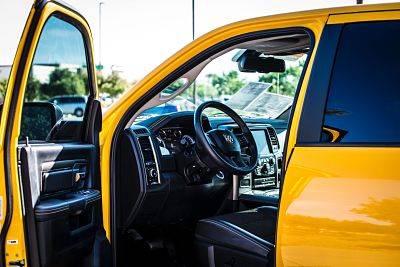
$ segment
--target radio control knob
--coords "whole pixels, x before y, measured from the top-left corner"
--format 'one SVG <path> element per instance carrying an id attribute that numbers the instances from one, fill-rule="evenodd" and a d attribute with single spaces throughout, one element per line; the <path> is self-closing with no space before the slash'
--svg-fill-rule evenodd
<path id="1" fill-rule="evenodd" d="M 261 169 L 261 173 L 268 173 L 269 167 L 270 166 L 266 163 L 264 163 Z"/>

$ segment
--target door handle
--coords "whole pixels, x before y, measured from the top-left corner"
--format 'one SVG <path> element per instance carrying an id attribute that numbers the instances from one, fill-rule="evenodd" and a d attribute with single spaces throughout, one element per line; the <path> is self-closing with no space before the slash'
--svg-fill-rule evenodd
<path id="1" fill-rule="evenodd" d="M 86 178 L 86 173 L 83 171 L 78 171 L 76 172 L 75 173 L 74 179 L 76 183 L 77 182 L 81 180 Z"/>

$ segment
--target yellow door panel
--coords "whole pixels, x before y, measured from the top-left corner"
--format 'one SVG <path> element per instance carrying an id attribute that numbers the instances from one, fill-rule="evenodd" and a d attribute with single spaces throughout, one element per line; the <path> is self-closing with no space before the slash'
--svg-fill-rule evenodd
<path id="1" fill-rule="evenodd" d="M 295 147 L 284 183 L 285 193 L 282 197 L 280 206 L 278 226 L 279 232 L 277 244 L 280 248 L 277 260 L 278 266 L 397 266 L 400 261 L 400 216 L 397 211 L 400 206 L 400 174 L 393 169 L 399 164 L 400 154 L 400 148 L 364 147 Z"/>
<path id="2" fill-rule="evenodd" d="M 0 170 L 0 177 L 4 177 L 0 182 L 0 196 L 2 201 L 0 221 L 0 225 L 2 233 L 5 237 L 4 244 L 5 252 L 2 257 L 7 263 L 15 261 L 24 261 L 27 265 L 26 258 L 24 228 L 24 210 L 21 199 L 20 184 L 18 172 L 17 157 L 17 148 L 19 135 L 24 94 L 31 63 L 41 31 L 45 23 L 50 16 L 55 13 L 66 15 L 76 20 L 86 30 L 89 35 L 90 43 L 91 48 L 92 44 L 89 26 L 83 18 L 69 9 L 59 4 L 51 2 L 47 2 L 40 8 L 33 6 L 31 10 L 20 41 L 10 74 L 1 117 L 0 132 L 0 161 L 4 163 L 7 156 L 10 163 L 9 178 L 11 191 L 6 194 L 6 175 L 5 164 Z M 11 203 L 7 203 L 7 197 L 12 194 L 12 209 L 7 211 L 6 207 Z M 13 101 L 16 105 L 13 113 L 9 112 Z M 11 215 L 11 221 L 7 222 L 6 217 L 7 213 Z M 9 153 L 8 154 L 5 146 L 8 142 Z M 5 134 L 9 131 L 9 137 Z"/>
<path id="3" fill-rule="evenodd" d="M 319 86 L 311 82 L 307 90 L 326 90 L 329 94 L 322 93 L 311 102 L 302 102 L 303 110 L 307 111 L 306 104 L 315 113 L 321 112 L 324 117 L 322 123 L 317 119 L 313 121 L 320 126 L 305 129 L 298 117 L 293 118 L 290 134 L 293 150 L 287 162 L 279 210 L 277 242 L 277 266 L 398 266 L 400 261 L 400 218 L 396 211 L 400 208 L 400 176 L 396 170 L 400 157 L 400 148 L 392 141 L 385 142 L 389 135 L 383 121 L 385 113 L 392 114 L 388 100 L 386 107 L 366 89 L 362 82 L 381 85 L 379 92 L 385 95 L 384 90 L 393 87 L 375 77 L 367 78 L 368 73 L 354 63 L 363 62 L 348 58 L 349 54 L 360 55 L 380 43 L 382 30 L 378 31 L 376 25 L 383 27 L 384 23 L 369 23 L 373 21 L 391 21 L 400 19 L 399 6 L 393 6 L 392 10 L 376 12 L 372 10 L 348 14 L 337 12 L 329 17 L 327 24 L 346 24 L 341 30 L 339 52 L 335 46 L 328 49 L 335 52 L 333 70 L 326 70 L 327 77 Z M 359 43 L 349 37 L 350 27 L 359 27 L 364 25 L 358 22 L 367 22 L 370 31 L 371 43 L 360 41 L 361 36 L 357 36 Z M 368 111 L 370 106 L 361 98 L 355 100 L 354 93 L 364 89 L 366 98 L 374 99 L 380 117 L 374 121 L 361 107 Z M 348 125 L 354 126 L 360 137 L 341 143 L 342 137 L 346 138 L 354 133 Z M 303 141 L 301 134 L 292 137 L 299 127 L 314 140 Z M 369 136 L 370 130 L 368 123 L 380 129 L 375 132 L 376 140 Z M 341 144 L 330 144 L 319 135 L 321 130 L 330 136 L 330 141 Z M 328 113 L 336 110 L 332 107 L 338 107 L 343 113 L 342 120 L 338 119 L 340 115 Z M 332 59 L 330 55 L 321 54 L 326 57 L 318 63 L 326 64 Z M 354 99 L 354 103 L 335 98 L 335 93 L 348 100 Z M 353 80 L 344 78 L 343 72 L 351 73 Z M 377 58 L 373 61 L 371 56 L 371 66 L 381 62 Z M 341 25 L 328 25 L 326 29 L 332 29 Z M 351 62 L 352 69 L 346 70 L 346 65 Z M 323 108 L 319 109 L 318 101 L 323 101 Z M 347 89 L 337 94 L 338 88 Z M 328 125 L 337 119 L 338 124 Z M 309 114 L 302 114 L 309 116 L 301 118 L 314 118 Z M 337 42 L 331 38 L 329 44 Z M 364 42 L 367 49 L 361 49 Z M 316 128 L 318 135 L 314 141 Z M 345 49 L 349 52 L 343 57 Z M 379 139 L 381 132 L 383 140 Z M 315 63 L 314 68 L 320 66 Z"/>
<path id="4" fill-rule="evenodd" d="M 14 174 L 10 184 L 6 180 L 6 171 L 4 167 L 4 163 L 6 157 L 4 149 L 4 140 L 12 92 L 12 88 L 15 80 L 17 69 L 16 65 L 21 61 L 23 47 L 21 44 L 17 50 L 13 65 L 14 66 L 11 70 L 8 83 L 8 86 L 4 100 L 1 117 L 0 130 L 0 161 L 2 162 L 3 166 L 0 170 L 0 177 L 4 178 L 0 180 L 0 201 L 2 202 L 0 208 L 0 227 L 2 238 L 6 239 L 0 244 L 1 248 L 3 244 L 7 247 L 3 253 L 7 255 L 0 255 L 0 265 L 11 260 L 11 261 L 24 259 L 26 257 L 23 223 L 22 207 L 19 195 L 19 185 L 16 174 L 17 172 L 15 163 L 10 166 L 14 169 L 10 172 Z M 27 20 L 27 26 L 31 23 L 34 12 L 32 8 Z M 21 41 L 27 38 L 28 28 L 26 25 L 22 35 Z M 13 203 L 8 203 L 8 197 L 11 193 L 14 196 Z M 7 245 L 7 244 L 11 240 L 19 242 L 11 246 Z M 8 229 L 4 229 L 7 227 L 7 220 L 11 220 L 11 223 Z M 8 211 L 9 207 L 13 211 L 12 214 Z M 9 156 L 16 158 L 15 152 L 14 154 Z"/>

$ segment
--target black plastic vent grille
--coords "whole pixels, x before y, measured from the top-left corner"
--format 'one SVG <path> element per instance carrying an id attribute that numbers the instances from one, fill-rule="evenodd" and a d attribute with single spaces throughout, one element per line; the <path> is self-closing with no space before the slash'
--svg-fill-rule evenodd
<path id="1" fill-rule="evenodd" d="M 150 161 L 152 162 L 154 161 L 154 157 L 152 147 L 150 142 L 150 138 L 148 136 L 144 136 L 142 137 L 138 137 L 138 139 L 143 156 L 144 162 L 146 163 Z"/>
<path id="2" fill-rule="evenodd" d="M 267 129 L 271 142 L 272 146 L 275 147 L 275 145 L 278 149 L 279 147 L 279 143 L 277 135 L 274 129 L 270 127 L 267 127 Z"/>
<path id="3" fill-rule="evenodd" d="M 148 134 L 149 133 L 147 129 L 143 128 L 138 128 L 140 129 L 135 129 L 133 130 L 135 134 L 141 135 L 146 134 Z"/>

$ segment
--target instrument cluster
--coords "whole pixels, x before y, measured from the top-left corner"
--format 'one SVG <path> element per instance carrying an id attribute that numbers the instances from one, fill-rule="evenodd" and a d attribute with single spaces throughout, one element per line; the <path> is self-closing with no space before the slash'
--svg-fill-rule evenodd
<path id="1" fill-rule="evenodd" d="M 169 150 L 171 154 L 175 154 L 183 152 L 187 153 L 195 144 L 195 140 L 193 132 L 189 129 L 182 127 L 170 127 L 168 128 L 163 128 L 158 131 L 157 136 L 157 140 L 159 141 L 159 145 Z"/>

